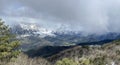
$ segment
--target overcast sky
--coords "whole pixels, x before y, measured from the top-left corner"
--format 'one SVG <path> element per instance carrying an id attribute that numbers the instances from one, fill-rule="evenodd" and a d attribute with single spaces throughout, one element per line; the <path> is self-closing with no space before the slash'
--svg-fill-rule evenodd
<path id="1" fill-rule="evenodd" d="M 120 0 L 0 0 L 0 18 L 1 18 L 7 22 L 5 23 L 12 24 L 20 22 L 25 22 L 36 23 L 41 25 L 47 28 L 56 29 L 60 27 L 60 25 L 65 25 L 66 29 L 64 30 L 81 31 L 87 33 L 97 33 L 99 34 L 109 32 L 120 32 Z"/>

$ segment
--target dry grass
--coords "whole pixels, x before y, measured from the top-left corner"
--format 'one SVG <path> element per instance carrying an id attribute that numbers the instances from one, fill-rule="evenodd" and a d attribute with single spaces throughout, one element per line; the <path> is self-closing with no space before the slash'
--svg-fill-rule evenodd
<path id="1" fill-rule="evenodd" d="M 38 57 L 40 58 L 30 58 L 26 55 L 24 54 L 20 54 L 17 59 L 14 59 L 14 61 L 12 61 L 5 65 L 50 65 L 50 63 L 46 60 L 42 58 Z"/>

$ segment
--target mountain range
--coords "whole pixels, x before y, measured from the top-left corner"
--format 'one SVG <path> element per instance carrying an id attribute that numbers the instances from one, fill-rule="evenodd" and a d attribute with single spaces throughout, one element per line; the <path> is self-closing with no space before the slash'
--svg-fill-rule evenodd
<path id="1" fill-rule="evenodd" d="M 59 30 L 51 30 L 41 26 L 39 24 L 31 23 L 20 23 L 13 25 L 11 28 L 12 33 L 17 35 L 17 39 L 21 40 L 22 43 L 20 48 L 21 48 L 25 51 L 36 48 L 39 48 L 41 46 L 66 46 L 81 45 L 94 45 L 92 44 L 96 45 L 100 45 L 105 43 L 103 42 L 107 43 L 105 42 L 110 42 L 114 40 L 120 39 L 120 33 L 116 33 L 112 32 L 100 35 L 95 34 L 83 35 L 82 32 L 66 31 L 64 31 L 64 30 L 60 32 Z M 63 30 L 61 29 L 60 28 L 66 27 L 64 26 L 57 29 Z M 102 41 L 102 43 L 97 43 L 95 42 L 100 42 L 98 41 Z"/>

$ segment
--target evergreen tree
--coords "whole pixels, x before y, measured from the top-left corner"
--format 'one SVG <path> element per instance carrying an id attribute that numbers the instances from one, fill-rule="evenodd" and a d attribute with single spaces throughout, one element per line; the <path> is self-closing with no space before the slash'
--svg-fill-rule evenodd
<path id="1" fill-rule="evenodd" d="M 8 62 L 9 61 L 13 58 L 17 57 L 17 56 L 20 52 L 21 51 L 15 49 L 19 46 L 19 42 L 20 41 L 16 40 L 15 36 L 11 34 L 10 29 L 7 25 L 5 25 L 3 21 L 0 19 L 0 61 Z"/>

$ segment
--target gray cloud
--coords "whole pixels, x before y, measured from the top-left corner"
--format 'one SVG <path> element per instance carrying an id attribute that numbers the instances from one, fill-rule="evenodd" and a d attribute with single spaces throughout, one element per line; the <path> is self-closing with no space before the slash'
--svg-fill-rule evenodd
<path id="1" fill-rule="evenodd" d="M 5 15 L 4 11 L 10 7 L 11 7 L 11 6 L 14 2 L 14 0 L 9 1 L 11 0 L 0 0 L 0 15 L 4 13 Z"/>
<path id="2" fill-rule="evenodd" d="M 49 27 L 53 29 L 57 27 L 58 29 L 59 25 L 65 24 L 67 28 L 68 26 L 67 30 L 80 31 L 87 33 L 97 33 L 99 34 L 109 32 L 120 32 L 119 30 L 120 28 L 119 23 L 120 25 L 120 12 L 119 14 L 120 8 L 120 1 L 118 0 L 13 0 L 14 3 L 11 4 L 12 8 L 7 10 L 10 12 L 6 11 L 5 7 L 6 8 L 10 6 L 6 4 L 8 3 L 2 4 L 2 8 L 0 5 L 0 9 L 4 9 L 4 10 L 5 14 L 3 15 L 9 16 L 5 19 L 9 18 L 9 22 L 12 18 L 12 21 L 18 21 L 20 20 L 15 20 L 20 18 L 21 19 L 20 21 L 27 21 L 32 22 L 36 22 L 43 25 L 47 27 Z M 10 0 L 6 0 L 7 3 Z M 17 6 L 16 8 L 15 6 L 16 4 Z M 18 5 L 19 3 L 19 7 Z M 14 6 L 12 6 L 13 4 Z"/>

